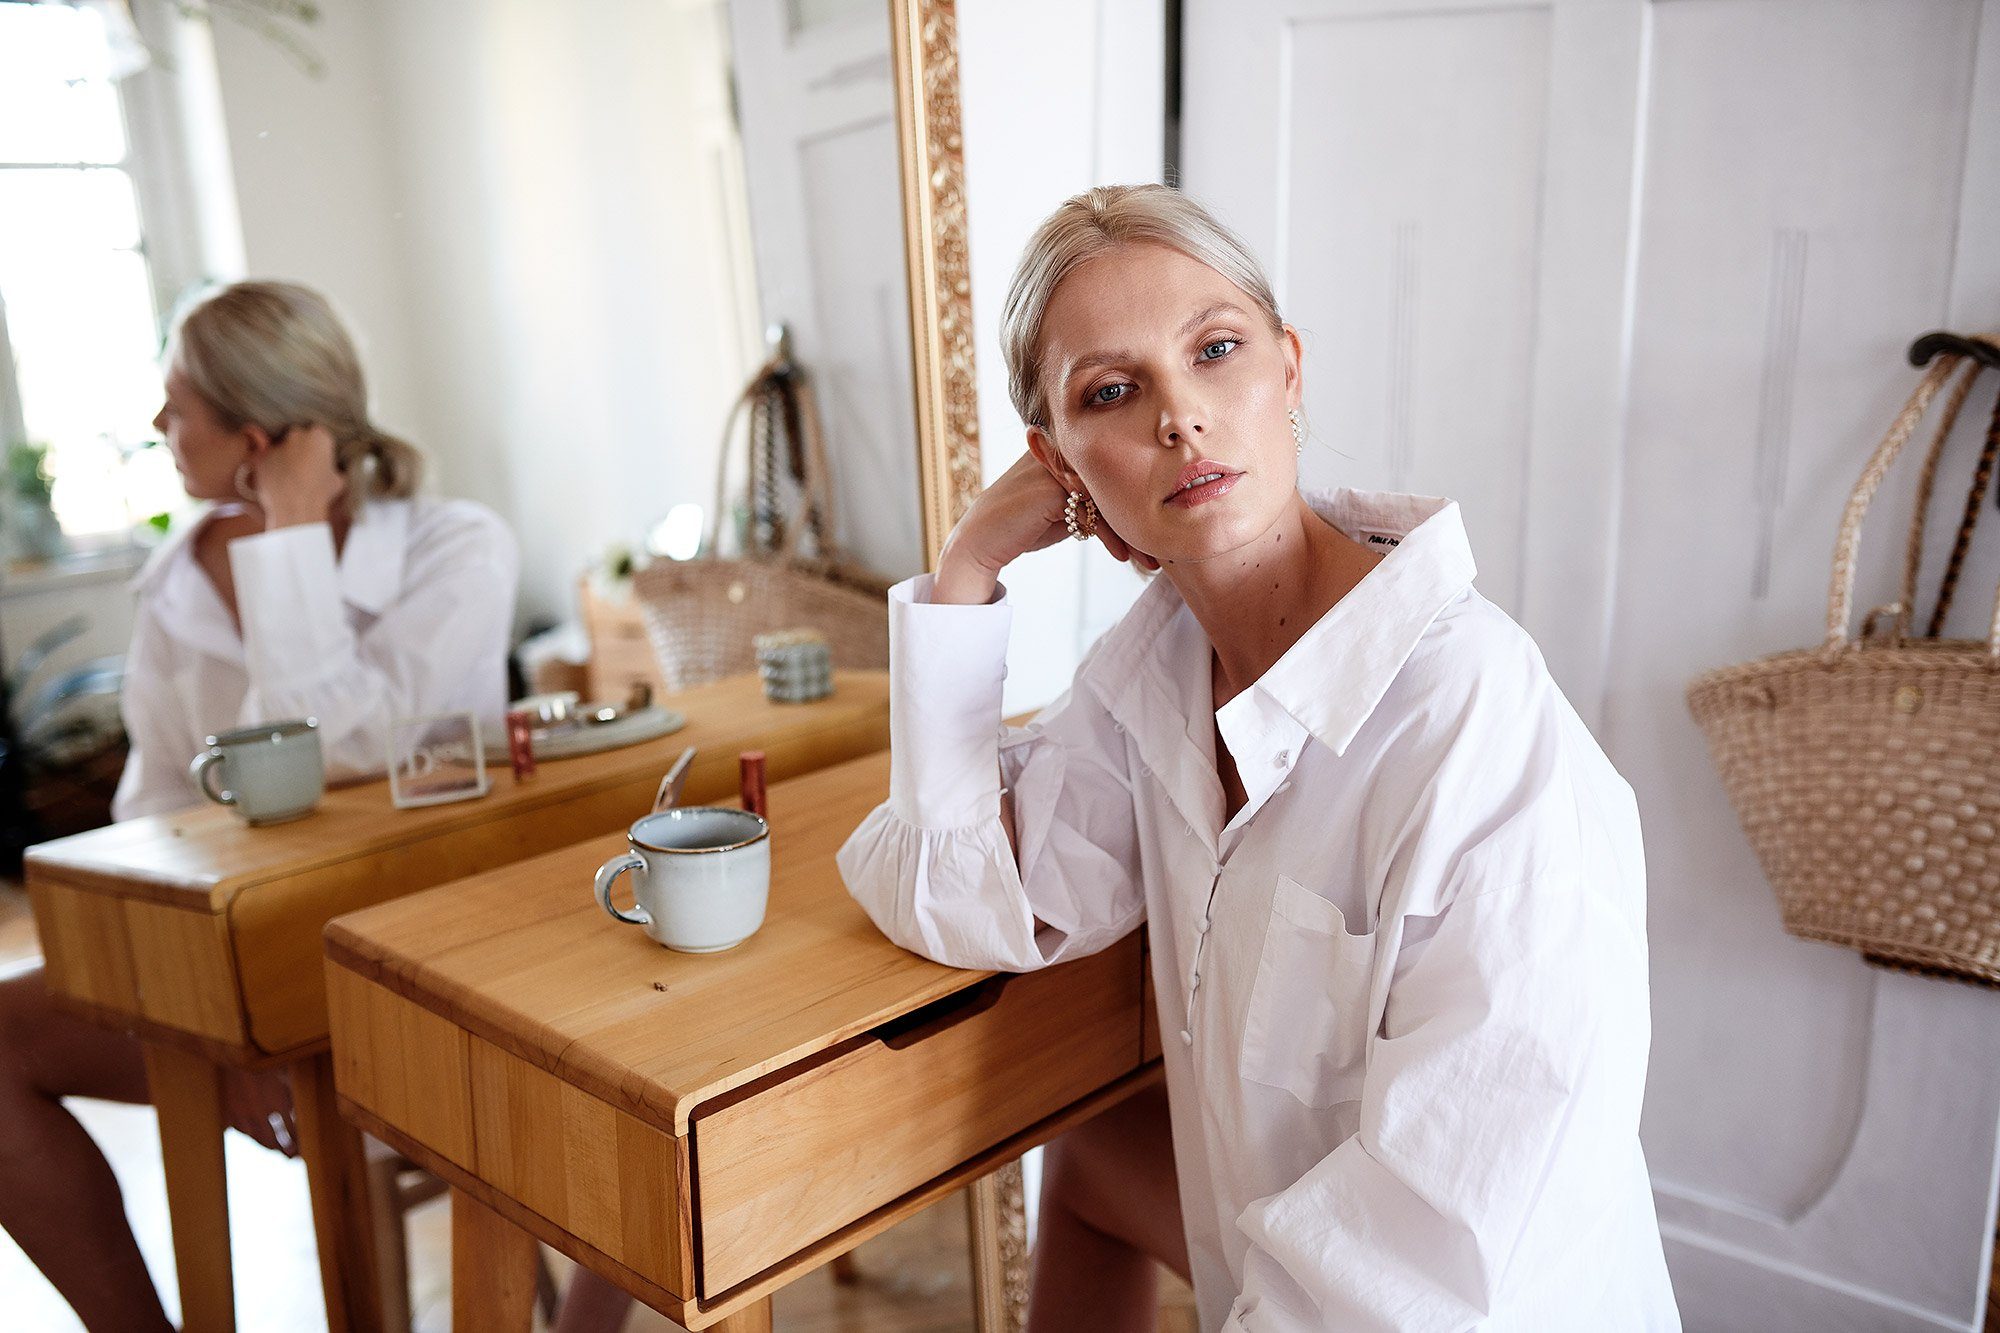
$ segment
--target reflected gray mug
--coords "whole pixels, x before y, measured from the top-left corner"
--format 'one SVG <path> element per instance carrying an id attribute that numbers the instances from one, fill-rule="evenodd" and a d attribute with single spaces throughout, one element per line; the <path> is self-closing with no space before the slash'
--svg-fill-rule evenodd
<path id="1" fill-rule="evenodd" d="M 205 738 L 208 748 L 194 759 L 189 770 L 191 780 L 207 799 L 232 807 L 251 825 L 274 824 L 303 816 L 315 808 L 324 790 L 324 766 L 316 719 L 307 718 L 252 725 Z"/>

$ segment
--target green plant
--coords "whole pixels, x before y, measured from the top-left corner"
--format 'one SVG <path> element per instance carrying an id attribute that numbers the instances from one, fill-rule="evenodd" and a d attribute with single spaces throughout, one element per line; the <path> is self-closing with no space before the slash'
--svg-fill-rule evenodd
<path id="1" fill-rule="evenodd" d="M 45 508 L 51 504 L 53 478 L 48 465 L 48 447 L 44 444 L 17 442 L 8 447 L 6 459 L 7 486 L 13 496 Z"/>

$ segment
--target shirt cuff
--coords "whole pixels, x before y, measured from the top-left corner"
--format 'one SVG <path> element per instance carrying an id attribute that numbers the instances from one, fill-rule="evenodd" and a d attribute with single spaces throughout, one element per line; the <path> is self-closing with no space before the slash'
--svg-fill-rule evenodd
<path id="1" fill-rule="evenodd" d="M 888 594 L 892 696 L 891 721 L 891 804 L 897 816 L 909 824 L 930 829 L 960 828 L 999 814 L 999 744 L 1007 644 L 1012 612 L 1003 586 L 997 586 L 993 601 L 983 605 L 931 603 L 932 575 L 926 574 L 893 585 Z"/>
<path id="2" fill-rule="evenodd" d="M 350 633 L 346 622 L 330 525 L 318 523 L 280 528 L 234 540 L 228 548 L 250 679 L 261 692 L 316 681 L 351 652 Z"/>

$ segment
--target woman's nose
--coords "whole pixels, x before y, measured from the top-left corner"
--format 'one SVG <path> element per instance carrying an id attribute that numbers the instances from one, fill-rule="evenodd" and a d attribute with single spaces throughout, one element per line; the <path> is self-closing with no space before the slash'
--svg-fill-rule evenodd
<path id="1" fill-rule="evenodd" d="M 1183 446 L 1201 437 L 1206 430 L 1205 413 L 1196 402 L 1188 401 L 1170 401 L 1162 410 L 1157 429 L 1157 437 L 1163 446 L 1171 448 Z"/>

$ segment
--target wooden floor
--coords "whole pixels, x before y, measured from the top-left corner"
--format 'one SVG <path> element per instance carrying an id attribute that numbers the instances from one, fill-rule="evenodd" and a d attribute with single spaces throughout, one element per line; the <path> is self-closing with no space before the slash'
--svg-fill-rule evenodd
<path id="1" fill-rule="evenodd" d="M 776 1297 L 776 1325 L 787 1333 L 941 1333 L 972 1328 L 964 1207 L 956 1196 L 861 1246 L 855 1253 L 860 1277 L 852 1286 L 836 1286 L 825 1268 L 791 1285 Z M 231 1132 L 227 1144 L 239 1325 L 243 1333 L 304 1333 L 325 1328 L 303 1166 Z M 170 1314 L 178 1316 L 157 1136 L 151 1109 L 77 1100 L 70 1104 L 110 1159 L 125 1194 L 127 1211 Z M 414 1210 L 409 1217 L 413 1322 L 418 1333 L 444 1333 L 449 1327 L 449 1206 L 441 1199 Z M 78 1333 L 82 1326 L 12 1242 L 0 1234 L 0 1304 L 6 1328 L 24 1333 Z M 40 953 L 24 893 L 15 885 L 0 884 L 0 974 L 32 960 Z M 1171 1277 L 1163 1286 L 1161 1333 L 1193 1333 L 1196 1325 L 1191 1291 Z M 664 1333 L 679 1326 L 640 1306 L 625 1323 L 626 1333 Z M 568 1260 L 547 1251 L 560 1280 L 568 1275 Z"/>

